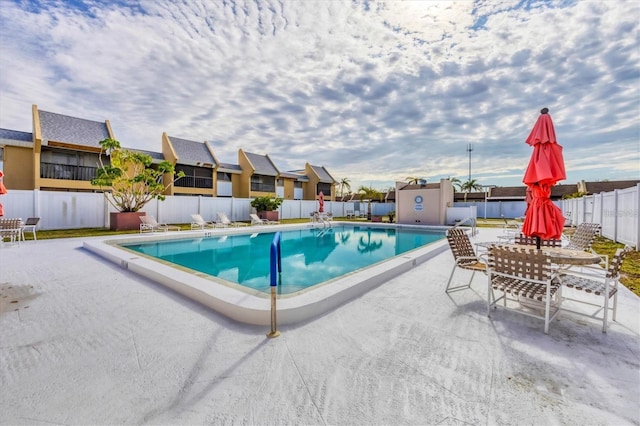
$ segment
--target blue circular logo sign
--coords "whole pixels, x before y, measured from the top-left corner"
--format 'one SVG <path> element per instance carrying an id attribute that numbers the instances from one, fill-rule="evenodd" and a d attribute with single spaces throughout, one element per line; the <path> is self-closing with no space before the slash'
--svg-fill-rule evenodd
<path id="1" fill-rule="evenodd" d="M 415 197 L 415 202 L 418 203 L 418 204 L 423 202 L 423 197 L 419 195 Z"/>

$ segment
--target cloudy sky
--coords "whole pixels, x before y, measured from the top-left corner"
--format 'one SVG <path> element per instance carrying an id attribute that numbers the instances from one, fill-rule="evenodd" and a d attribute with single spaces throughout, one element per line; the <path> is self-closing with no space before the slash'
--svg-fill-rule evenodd
<path id="1" fill-rule="evenodd" d="M 408 177 L 422 177 L 431 182 L 448 177 L 469 180 L 469 147 L 471 143 L 471 177 L 484 185 L 519 186 L 532 150 L 525 142 L 543 106 L 550 109 L 559 143 L 563 146 L 568 182 L 640 178 L 640 1 L 359 1 L 307 0 L 71 1 L 0 0 L 0 127 L 31 132 L 31 104 L 43 110 L 98 121 L 110 120 L 116 138 L 127 147 L 161 151 L 161 132 L 184 139 L 212 142 L 219 161 L 238 164 L 238 149 L 270 156 L 281 171 L 303 169 L 305 162 L 325 166 L 337 180 L 348 178 L 354 191 L 361 185 L 384 189 Z"/>

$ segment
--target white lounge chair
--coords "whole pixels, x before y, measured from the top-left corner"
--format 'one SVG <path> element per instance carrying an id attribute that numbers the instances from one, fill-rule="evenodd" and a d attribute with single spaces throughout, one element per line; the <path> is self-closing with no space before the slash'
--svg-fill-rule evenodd
<path id="1" fill-rule="evenodd" d="M 22 241 L 25 241 L 25 237 L 24 233 L 27 232 L 31 232 L 33 236 L 34 241 L 37 240 L 36 233 L 36 227 L 39 222 L 40 218 L 38 217 L 29 217 L 23 225 L 21 229 L 21 235 Z"/>
<path id="2" fill-rule="evenodd" d="M 140 226 L 140 233 L 149 232 L 157 232 L 161 231 L 165 232 L 172 231 L 180 231 L 180 227 L 171 225 L 158 223 L 153 216 L 145 215 L 147 216 L 140 216 L 141 223 Z"/>
<path id="3" fill-rule="evenodd" d="M 199 229 L 204 230 L 205 228 L 209 228 L 209 229 L 218 227 L 217 223 L 212 221 L 207 221 L 199 214 L 192 214 L 191 217 L 192 218 L 191 227 L 192 230 L 196 230 Z"/>
<path id="4" fill-rule="evenodd" d="M 251 225 L 267 225 L 278 224 L 281 222 L 277 221 L 272 221 L 265 219 L 260 218 L 257 214 L 250 214 L 251 221 Z"/>
<path id="5" fill-rule="evenodd" d="M 232 222 L 224 212 L 218 212 L 217 214 L 221 224 L 226 227 L 231 226 L 236 227 L 243 226 L 247 226 L 247 224 L 246 223 L 238 222 Z"/>

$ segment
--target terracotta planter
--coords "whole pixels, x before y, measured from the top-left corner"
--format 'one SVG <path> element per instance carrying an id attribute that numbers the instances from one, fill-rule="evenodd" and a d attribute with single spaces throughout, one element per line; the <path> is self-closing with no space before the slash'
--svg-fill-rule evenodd
<path id="1" fill-rule="evenodd" d="M 382 222 L 382 216 L 374 215 L 371 216 L 371 221 L 374 222 Z"/>
<path id="2" fill-rule="evenodd" d="M 110 230 L 120 231 L 125 230 L 139 230 L 140 228 L 141 221 L 138 217 L 143 216 L 147 214 L 144 212 L 111 212 L 110 215 Z"/>
<path id="3" fill-rule="evenodd" d="M 256 212 L 261 219 L 265 219 L 271 221 L 278 221 L 279 219 L 279 213 L 276 209 L 275 211 L 260 211 Z"/>

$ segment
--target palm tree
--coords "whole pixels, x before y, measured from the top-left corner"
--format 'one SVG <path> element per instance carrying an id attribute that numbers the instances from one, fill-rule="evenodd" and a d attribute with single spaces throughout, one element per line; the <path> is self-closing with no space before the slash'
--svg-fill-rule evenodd
<path id="1" fill-rule="evenodd" d="M 360 201 L 362 201 L 365 199 L 382 201 L 383 197 L 382 193 L 373 187 L 369 187 L 361 186 L 358 190 Z M 371 219 L 371 203 L 368 203 L 368 218 Z"/>
<path id="2" fill-rule="evenodd" d="M 455 189 L 459 191 L 460 193 L 462 190 L 462 182 L 459 178 L 453 177 L 448 177 L 447 180 L 449 180 Z"/>
<path id="3" fill-rule="evenodd" d="M 351 189 L 350 183 L 350 179 L 346 178 L 342 178 L 339 182 L 338 185 L 341 198 L 344 196 L 344 189 L 346 188 L 349 193 Z"/>
<path id="4" fill-rule="evenodd" d="M 406 177 L 405 180 L 410 184 L 418 184 L 422 178 L 416 177 Z"/>
<path id="5" fill-rule="evenodd" d="M 467 198 L 467 194 L 473 191 L 481 191 L 483 188 L 481 184 L 475 179 L 471 179 L 471 180 L 464 182 L 460 187 L 461 191 L 465 191 L 465 195 L 464 199 L 466 203 Z"/>

